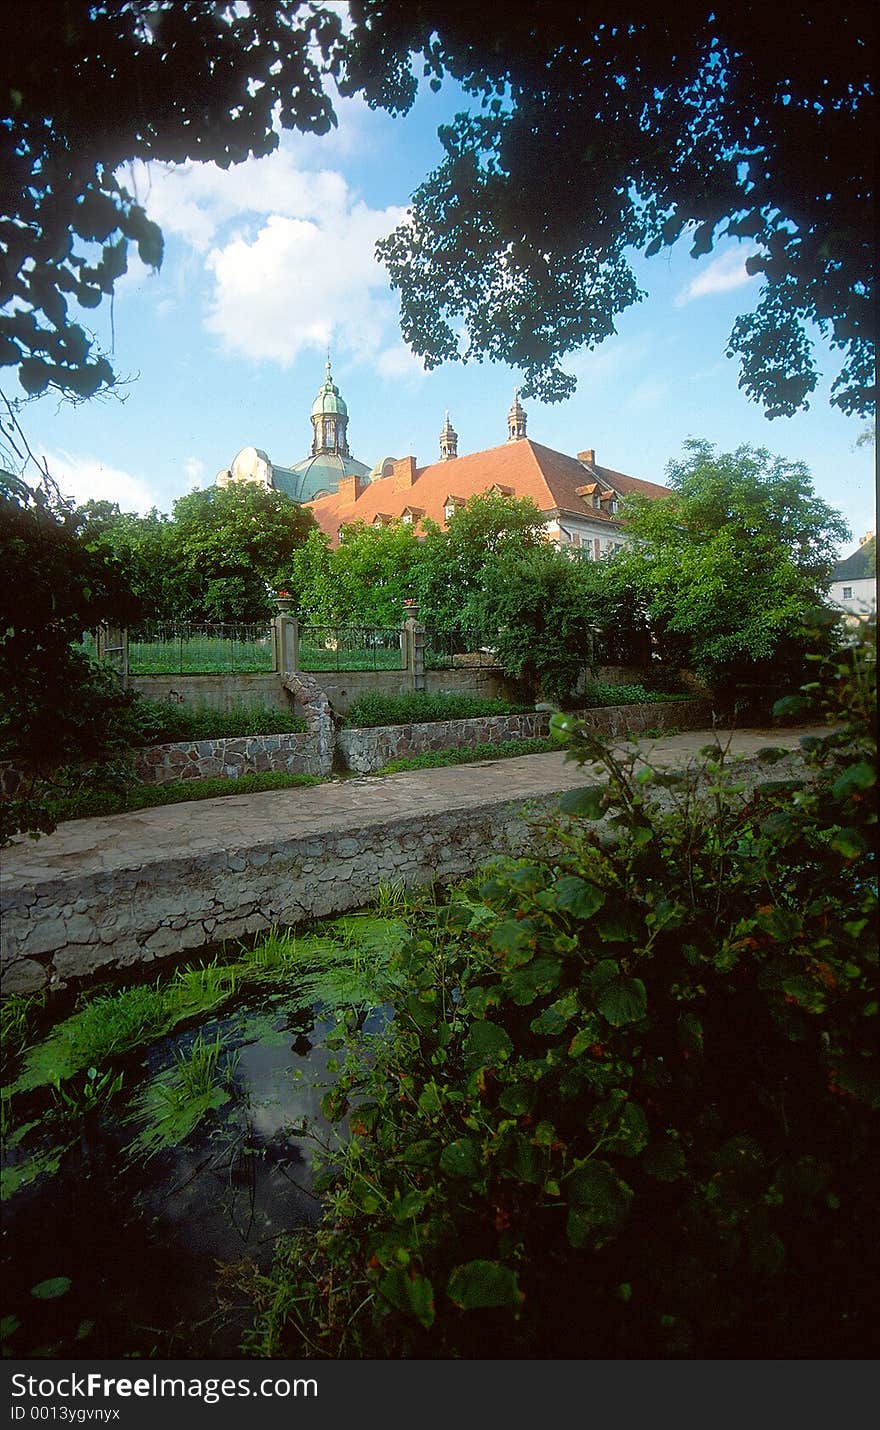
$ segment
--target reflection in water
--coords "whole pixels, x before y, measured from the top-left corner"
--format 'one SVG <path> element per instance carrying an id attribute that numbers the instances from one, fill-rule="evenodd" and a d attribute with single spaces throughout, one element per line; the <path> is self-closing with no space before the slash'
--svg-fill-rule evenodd
<path id="1" fill-rule="evenodd" d="M 176 1054 L 189 1052 L 198 1035 L 238 1052 L 231 1101 L 197 1127 L 185 1144 L 135 1162 L 124 1152 L 132 1139 L 131 1123 L 104 1122 L 67 1153 L 58 1173 L 17 1194 L 6 1208 L 1 1238 L 5 1288 L 3 1312 L 21 1323 L 9 1343 L 12 1355 L 74 1358 L 140 1356 L 213 1358 L 238 1355 L 241 1335 L 251 1319 L 250 1302 L 241 1285 L 271 1262 L 274 1240 L 283 1232 L 317 1225 L 321 1209 L 312 1189 L 312 1162 L 317 1140 L 331 1143 L 340 1133 L 321 1118 L 320 1099 L 333 1077 L 333 1054 L 324 1046 L 331 1021 L 286 1012 L 271 1001 L 162 1040 L 150 1050 L 139 1071 L 126 1073 L 126 1089 L 172 1065 Z M 65 1296 L 45 1300 L 32 1296 L 31 1288 L 47 1278 L 69 1277 L 72 1285 Z M 378 1031 L 389 1016 L 381 1009 L 369 1018 L 368 1031 Z"/>

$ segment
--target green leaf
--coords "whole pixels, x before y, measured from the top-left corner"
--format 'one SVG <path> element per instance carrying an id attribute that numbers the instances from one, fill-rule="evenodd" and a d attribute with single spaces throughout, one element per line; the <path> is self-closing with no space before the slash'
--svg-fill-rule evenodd
<path id="1" fill-rule="evenodd" d="M 501 1263 L 485 1260 L 475 1260 L 454 1268 L 448 1281 L 447 1292 L 453 1303 L 463 1310 L 468 1310 L 510 1306 L 518 1306 L 525 1298 L 519 1290 L 516 1273 Z"/>
<path id="2" fill-rule="evenodd" d="M 604 905 L 606 898 L 605 891 L 576 876 L 565 876 L 557 881 L 554 887 L 557 900 L 557 907 L 564 912 L 569 912 L 578 918 L 589 919 Z"/>
<path id="3" fill-rule="evenodd" d="M 533 1020 L 530 1026 L 532 1032 L 548 1034 L 555 1036 L 559 1034 L 570 1020 L 578 1013 L 580 1004 L 575 994 L 568 994 L 558 999 Z"/>
<path id="4" fill-rule="evenodd" d="M 21 1324 L 19 1318 L 14 1315 L 8 1315 L 0 1319 L 0 1340 L 5 1340 L 11 1337 Z"/>
<path id="5" fill-rule="evenodd" d="M 72 1284 L 71 1278 L 64 1276 L 60 1276 L 44 1280 L 31 1288 L 31 1295 L 39 1299 L 54 1299 L 62 1297 L 69 1291 Z"/>
<path id="6" fill-rule="evenodd" d="M 515 1084 L 504 1089 L 499 1099 L 499 1106 L 505 1111 L 517 1116 L 528 1113 L 532 1104 L 531 1090 L 521 1085 Z"/>
<path id="7" fill-rule="evenodd" d="M 641 1165 L 645 1172 L 654 1179 L 666 1182 L 674 1181 L 684 1174 L 686 1164 L 684 1154 L 679 1143 L 671 1138 L 666 1137 L 649 1144 L 642 1158 Z"/>
<path id="8" fill-rule="evenodd" d="M 505 920 L 492 931 L 490 943 L 494 952 L 505 954 L 519 963 L 527 962 L 534 952 L 535 928 L 530 920 Z"/>
<path id="9" fill-rule="evenodd" d="M 464 1045 L 465 1056 L 470 1066 L 496 1067 L 508 1060 L 513 1050 L 513 1044 L 507 1033 L 496 1024 L 486 1021 L 473 1023 Z"/>
<path id="10" fill-rule="evenodd" d="M 597 1001 L 598 1009 L 612 1026 L 619 1027 L 644 1017 L 647 1009 L 647 998 L 645 984 L 639 979 L 618 975 L 604 987 Z"/>
<path id="11" fill-rule="evenodd" d="M 587 786 L 582 788 L 566 791 L 562 796 L 559 803 L 559 807 L 562 813 L 592 820 L 599 820 L 605 812 L 603 801 L 606 791 L 604 786 Z"/>
<path id="12" fill-rule="evenodd" d="M 839 829 L 830 840 L 831 847 L 848 860 L 855 859 L 867 851 L 867 844 L 859 831 L 851 828 Z"/>
<path id="13" fill-rule="evenodd" d="M 561 969 L 559 960 L 547 957 L 543 957 L 534 960 L 524 967 L 513 969 L 506 981 L 513 1001 L 520 1006 L 527 1006 L 539 996 L 549 994 L 558 986 Z"/>
<path id="14" fill-rule="evenodd" d="M 562 1187 L 570 1206 L 578 1212 L 585 1222 L 594 1227 L 617 1227 L 625 1220 L 633 1197 L 632 1189 L 617 1176 L 612 1166 L 604 1160 L 588 1159 L 567 1176 Z"/>
<path id="15" fill-rule="evenodd" d="M 388 1302 L 399 1310 L 413 1314 L 427 1330 L 432 1324 L 435 1317 L 434 1297 L 432 1284 L 426 1277 L 419 1275 L 413 1276 L 407 1269 L 394 1267 L 387 1271 L 379 1285 L 379 1292 Z"/>
<path id="16" fill-rule="evenodd" d="M 843 798 L 853 793 L 870 788 L 876 783 L 876 771 L 873 766 L 862 760 L 843 771 L 832 785 L 832 793 L 837 798 Z"/>
<path id="17" fill-rule="evenodd" d="M 439 1159 L 440 1168 L 450 1175 L 474 1179 L 480 1175 L 481 1165 L 479 1145 L 471 1138 L 459 1138 L 449 1143 L 444 1147 Z"/>

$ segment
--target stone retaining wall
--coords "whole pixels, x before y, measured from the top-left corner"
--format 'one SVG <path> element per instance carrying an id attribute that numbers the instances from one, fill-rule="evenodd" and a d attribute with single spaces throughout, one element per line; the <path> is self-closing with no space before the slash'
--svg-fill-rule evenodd
<path id="1" fill-rule="evenodd" d="M 135 773 L 140 780 L 149 784 L 217 778 L 236 779 L 243 775 L 267 772 L 324 776 L 329 774 L 332 763 L 332 751 L 322 748 L 314 735 L 310 732 L 242 737 L 174 743 L 147 748 L 138 752 L 134 764 Z"/>
<path id="2" fill-rule="evenodd" d="M 336 744 L 346 768 L 358 773 L 375 773 L 392 761 L 450 749 L 468 748 L 478 744 L 500 744 L 507 740 L 548 736 L 550 711 L 532 713 L 368 728 L 342 728 L 336 736 Z M 711 706 L 703 700 L 665 702 L 644 706 L 628 705 L 585 710 L 575 713 L 593 728 L 615 735 L 641 734 L 650 729 L 699 729 L 711 726 Z"/>
<path id="3" fill-rule="evenodd" d="M 5 892 L 3 928 L 3 992 L 9 994 L 76 983 L 102 973 L 148 966 L 164 957 L 363 906 L 373 899 L 380 881 L 400 881 L 409 886 L 467 875 L 493 852 L 525 852 L 533 837 L 531 824 L 523 818 L 523 801 L 519 798 L 476 809 L 435 811 L 428 816 L 404 816 L 345 833 L 331 832 L 277 842 L 269 832 L 264 841 L 245 847 L 162 859 L 153 864 L 44 881 Z M 557 809 L 558 793 L 529 801 L 535 816 Z"/>

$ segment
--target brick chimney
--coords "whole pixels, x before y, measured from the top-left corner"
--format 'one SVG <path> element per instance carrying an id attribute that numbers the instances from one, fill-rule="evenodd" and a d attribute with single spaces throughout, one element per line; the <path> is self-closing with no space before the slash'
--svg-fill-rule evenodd
<path id="1" fill-rule="evenodd" d="M 409 489 L 414 483 L 416 476 L 416 461 L 414 456 L 407 456 L 395 460 L 393 464 L 394 491 L 399 492 Z"/>
<path id="2" fill-rule="evenodd" d="M 359 498 L 363 489 L 361 479 L 356 473 L 340 478 L 338 486 L 338 495 L 341 503 L 347 505 L 354 505 Z"/>
<path id="3" fill-rule="evenodd" d="M 589 465 L 595 465 L 596 459 L 595 449 L 586 449 L 577 454 L 577 460 L 582 463 Z"/>

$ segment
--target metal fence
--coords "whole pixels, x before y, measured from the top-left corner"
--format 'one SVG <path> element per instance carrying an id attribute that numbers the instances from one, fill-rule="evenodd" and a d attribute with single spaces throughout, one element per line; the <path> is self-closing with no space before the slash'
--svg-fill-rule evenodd
<path id="1" fill-rule="evenodd" d="M 275 667 L 272 625 L 260 625 L 215 623 L 196 624 L 154 622 L 130 630 L 128 646 L 128 670 L 133 675 L 162 674 L 205 674 L 271 672 Z"/>
<path id="2" fill-rule="evenodd" d="M 401 628 L 389 628 L 317 625 L 305 623 L 299 626 L 299 668 L 306 672 L 334 671 L 399 671 L 402 665 Z"/>
<path id="3" fill-rule="evenodd" d="M 441 632 L 425 629 L 425 670 L 472 669 L 493 669 L 498 665 L 491 638 L 484 633 L 474 632 Z"/>

